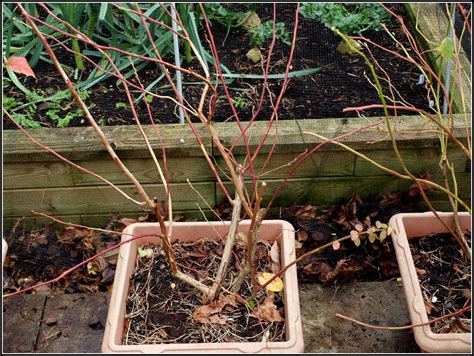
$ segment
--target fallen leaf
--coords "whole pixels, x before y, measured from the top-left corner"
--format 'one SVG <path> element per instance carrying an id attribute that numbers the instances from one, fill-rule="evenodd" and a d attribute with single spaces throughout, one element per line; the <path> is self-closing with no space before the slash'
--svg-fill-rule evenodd
<path id="1" fill-rule="evenodd" d="M 415 267 L 417 275 L 420 276 L 426 275 L 427 273 L 428 272 L 424 269 L 417 268 Z"/>
<path id="2" fill-rule="evenodd" d="M 250 315 L 265 321 L 270 322 L 284 322 L 284 318 L 280 314 L 277 307 L 274 303 L 274 299 L 273 294 L 265 299 L 264 303 L 253 309 L 252 313 Z"/>
<path id="3" fill-rule="evenodd" d="M 257 63 L 261 60 L 262 56 L 262 54 L 259 48 L 257 47 L 251 49 L 246 53 L 246 57 L 253 63 Z"/>
<path id="4" fill-rule="evenodd" d="M 52 292 L 51 287 L 46 285 L 41 285 L 35 288 L 34 287 L 34 291 L 38 294 L 45 294 L 50 295 Z"/>
<path id="5" fill-rule="evenodd" d="M 425 309 L 427 314 L 430 315 L 432 311 L 435 308 L 432 305 L 425 303 Z"/>
<path id="6" fill-rule="evenodd" d="M 308 235 L 305 230 L 301 230 L 296 233 L 297 237 L 297 240 L 301 242 L 303 242 L 307 240 L 308 236 Z"/>
<path id="7" fill-rule="evenodd" d="M 340 280 L 347 276 L 352 276 L 356 272 L 361 269 L 361 266 L 354 262 L 349 260 L 341 259 L 337 263 L 335 268 L 330 270 L 330 271 L 319 276 L 320 281 L 324 284 L 331 284 L 336 280 Z"/>
<path id="8" fill-rule="evenodd" d="M 283 282 L 280 277 L 276 277 L 271 283 L 266 286 L 266 289 L 273 292 L 279 292 L 283 290 L 284 286 Z M 261 272 L 257 274 L 257 278 L 260 285 L 263 285 L 269 281 L 269 280 L 275 276 L 275 274 L 266 272 Z"/>
<path id="9" fill-rule="evenodd" d="M 137 222 L 137 219 L 127 218 L 122 218 L 121 220 L 120 218 L 120 223 L 121 223 L 125 226 L 127 226 L 133 223 Z"/>
<path id="10" fill-rule="evenodd" d="M 220 314 L 223 309 L 228 305 L 234 306 L 236 305 L 236 301 L 234 296 L 220 294 L 218 299 L 206 305 L 199 306 L 194 310 L 193 315 L 193 319 L 197 322 L 204 324 L 213 324 L 215 323 L 224 325 L 226 322 L 226 318 Z"/>
<path id="11" fill-rule="evenodd" d="M 9 57 L 6 63 L 6 67 L 11 69 L 13 72 L 26 75 L 27 76 L 31 76 L 35 78 L 37 78 L 36 77 L 26 58 L 17 56 L 13 56 Z"/>
<path id="12" fill-rule="evenodd" d="M 260 27 L 262 24 L 262 23 L 258 15 L 254 12 L 248 12 L 246 13 L 247 17 L 246 21 L 241 26 L 247 30 Z"/>
<path id="13" fill-rule="evenodd" d="M 280 249 L 278 243 L 275 241 L 272 246 L 270 250 L 270 255 L 272 262 L 271 269 L 273 273 L 277 273 L 281 268 L 280 261 Z"/>

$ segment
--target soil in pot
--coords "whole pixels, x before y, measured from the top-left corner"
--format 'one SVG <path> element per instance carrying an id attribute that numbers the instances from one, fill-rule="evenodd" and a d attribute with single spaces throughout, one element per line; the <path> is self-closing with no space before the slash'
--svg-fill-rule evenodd
<path id="1" fill-rule="evenodd" d="M 446 233 L 441 233 L 410 239 L 410 247 L 420 284 L 427 313 L 430 319 L 433 319 L 456 312 L 470 305 L 471 301 L 471 265 L 462 257 L 452 236 Z M 441 320 L 431 324 L 431 330 L 435 333 L 462 333 L 471 332 L 471 321 L 470 310 L 462 314 Z M 471 233 L 467 231 L 466 235 L 469 245 L 471 240 Z"/>
<path id="2" fill-rule="evenodd" d="M 170 343 L 207 343 L 242 342 L 285 341 L 285 317 L 282 293 L 260 290 L 251 305 L 245 303 L 244 299 L 250 296 L 251 285 L 250 276 L 246 279 L 237 295 L 243 298 L 235 297 L 229 293 L 244 263 L 247 249 L 239 241 L 234 248 L 228 271 L 228 276 L 224 282 L 223 293 L 212 303 L 204 305 L 193 288 L 172 276 L 163 249 L 156 245 L 147 245 L 140 248 L 135 269 L 131 278 L 126 307 L 126 319 L 123 338 L 123 345 Z M 222 243 L 212 240 L 201 240 L 193 243 L 174 243 L 173 247 L 177 263 L 182 270 L 200 280 L 211 278 L 216 275 L 224 247 Z M 271 271 L 276 245 L 264 241 L 257 244 L 256 271 Z"/>

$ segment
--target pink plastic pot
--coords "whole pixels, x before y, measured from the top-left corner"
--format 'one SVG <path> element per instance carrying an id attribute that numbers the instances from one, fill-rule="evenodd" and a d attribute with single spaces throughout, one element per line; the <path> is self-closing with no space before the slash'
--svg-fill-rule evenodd
<path id="1" fill-rule="evenodd" d="M 3 267 L 6 256 L 8 248 L 8 245 L 5 239 L 2 238 L 2 265 Z"/>
<path id="2" fill-rule="evenodd" d="M 270 342 L 266 344 L 257 342 L 245 343 L 230 343 L 174 344 L 123 345 L 122 338 L 124 327 L 124 317 L 130 277 L 134 269 L 138 246 L 150 243 L 160 243 L 159 237 L 145 237 L 123 245 L 120 248 L 116 271 L 102 346 L 102 352 L 127 353 L 261 353 L 267 352 L 280 353 L 298 353 L 303 352 L 304 347 L 296 269 L 295 265 L 289 268 L 283 275 L 284 285 L 285 319 L 287 340 L 283 342 Z M 280 247 L 281 265 L 284 266 L 296 259 L 294 229 L 288 222 L 280 220 L 268 220 L 263 222 L 260 228 L 259 238 L 271 241 L 277 241 Z M 226 236 L 230 222 L 183 222 L 173 224 L 172 238 L 183 241 L 194 241 L 204 238 L 212 238 L 217 239 Z M 160 233 L 159 223 L 136 223 L 128 226 L 122 236 L 122 241 L 134 236 Z M 247 232 L 251 221 L 246 220 L 240 223 L 238 231 Z"/>
<path id="3" fill-rule="evenodd" d="M 432 212 L 424 213 L 405 213 L 394 215 L 391 219 L 389 223 L 394 229 L 393 241 L 395 249 L 410 316 L 412 324 L 416 324 L 425 323 L 429 321 L 424 302 L 421 288 L 409 246 L 409 238 L 422 237 L 434 233 L 438 233 L 447 232 L 445 228 Z M 458 333 L 436 334 L 432 332 L 430 325 L 426 325 L 422 327 L 415 327 L 413 330 L 416 341 L 423 352 L 445 353 L 460 352 L 470 353 L 471 349 L 471 333 Z M 471 229 L 471 216 L 467 213 L 459 213 L 460 224 L 462 229 Z M 450 226 L 453 226 L 453 213 L 444 213 L 438 212 L 439 217 Z"/>

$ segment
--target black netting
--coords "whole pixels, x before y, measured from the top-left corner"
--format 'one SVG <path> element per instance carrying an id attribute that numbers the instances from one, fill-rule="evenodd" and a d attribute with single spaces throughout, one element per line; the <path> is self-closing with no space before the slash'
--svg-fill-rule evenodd
<path id="1" fill-rule="evenodd" d="M 342 54 L 336 49 L 342 39 L 317 20 L 307 19 L 300 14 L 296 46 L 294 54 L 292 71 L 298 71 L 319 68 L 319 73 L 291 78 L 280 108 L 279 119 L 293 119 L 347 117 L 358 116 L 353 112 L 343 112 L 343 108 L 380 103 L 377 92 L 372 84 L 373 80 L 366 64 L 360 56 Z M 395 88 L 395 96 L 398 101 L 401 97 L 411 104 L 419 108 L 428 109 L 429 99 L 425 88 L 418 84 L 420 72 L 415 66 L 371 45 L 370 50 L 373 56 L 372 62 L 378 67 L 377 72 L 381 75 L 386 72 Z M 249 32 L 240 28 L 232 29 L 227 36 L 227 28 L 219 23 L 213 23 L 212 29 L 221 61 L 232 73 L 249 74 L 262 74 L 260 63 L 253 64 L 246 58 L 246 54 L 252 47 Z M 263 80 L 246 80 L 235 80 L 230 86 L 232 95 L 236 98 L 243 98 L 248 106 L 241 110 L 241 120 L 249 119 L 254 111 L 263 86 Z M 277 39 L 271 60 L 271 74 L 284 74 L 289 56 L 290 46 Z M 295 20 L 296 5 L 291 3 L 278 3 L 276 7 L 276 21 L 284 23 L 291 37 Z M 370 31 L 363 35 L 381 46 L 401 51 L 385 31 Z M 261 3 L 255 5 L 255 9 L 262 23 L 273 20 L 273 4 Z M 397 21 L 392 18 L 386 25 L 404 45 L 409 46 Z M 230 118 L 232 114 L 226 104 L 222 103 L 216 115 L 218 120 Z M 257 119 L 268 119 L 272 112 L 270 104 L 267 99 Z M 283 80 L 279 79 L 270 79 L 270 87 L 275 95 L 279 94 Z M 245 6 L 237 4 L 226 4 L 227 9 L 243 12 L 247 11 Z M 394 4 L 389 6 L 400 15 L 407 16 L 402 4 Z M 260 46 L 263 54 L 268 54 L 270 40 Z M 366 115 L 378 115 L 383 114 L 382 110 L 368 110 Z M 386 82 L 382 81 L 386 94 L 390 93 Z M 371 56 L 369 52 L 365 50 L 366 55 Z"/>

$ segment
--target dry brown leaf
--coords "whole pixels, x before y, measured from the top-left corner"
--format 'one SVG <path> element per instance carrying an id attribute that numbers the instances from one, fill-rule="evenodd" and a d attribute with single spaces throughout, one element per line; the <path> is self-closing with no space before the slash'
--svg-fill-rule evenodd
<path id="1" fill-rule="evenodd" d="M 430 315 L 432 310 L 434 309 L 434 306 L 430 305 L 432 304 L 427 304 L 425 301 L 425 309 L 427 314 Z"/>
<path id="2" fill-rule="evenodd" d="M 251 315 L 262 320 L 269 322 L 284 322 L 284 318 L 280 314 L 277 307 L 274 303 L 274 299 L 273 295 L 271 295 L 265 299 L 264 303 L 253 309 Z"/>
<path id="3" fill-rule="evenodd" d="M 280 259 L 280 249 L 278 243 L 275 241 L 271 247 L 270 251 L 270 255 L 272 262 L 271 268 L 272 272 L 276 274 L 281 268 Z"/>
<path id="4" fill-rule="evenodd" d="M 127 226 L 133 223 L 137 222 L 137 219 L 127 218 L 123 218 L 119 220 L 121 221 L 120 222 L 125 226 Z"/>
<path id="5" fill-rule="evenodd" d="M 348 276 L 353 276 L 355 272 L 361 269 L 361 266 L 353 261 L 349 260 L 341 259 L 337 263 L 335 268 L 333 270 L 330 266 L 330 271 L 326 272 L 327 270 L 325 267 L 324 273 L 320 273 L 319 280 L 324 284 L 328 284 L 332 283 L 336 280 L 342 279 Z"/>
<path id="6" fill-rule="evenodd" d="M 307 240 L 308 236 L 308 235 L 305 230 L 301 230 L 296 233 L 297 237 L 297 240 L 301 242 L 303 242 Z"/>
<path id="7" fill-rule="evenodd" d="M 235 306 L 236 304 L 236 300 L 234 296 L 221 294 L 218 299 L 206 305 L 203 305 L 196 308 L 193 313 L 193 319 L 197 322 L 205 324 L 211 324 L 215 323 L 224 325 L 226 322 L 226 318 L 221 315 L 221 311 L 228 305 Z"/>
<path id="8" fill-rule="evenodd" d="M 298 209 L 295 214 L 295 218 L 296 217 L 299 219 L 310 218 L 314 218 L 316 215 L 316 207 L 312 205 L 305 205 L 303 206 L 298 208 Z"/>
<path id="9" fill-rule="evenodd" d="M 418 276 L 422 276 L 427 274 L 427 271 L 425 269 L 415 268 Z"/>

